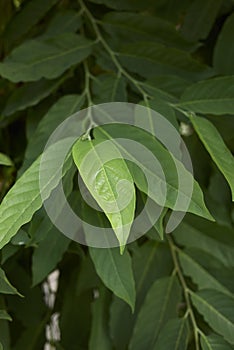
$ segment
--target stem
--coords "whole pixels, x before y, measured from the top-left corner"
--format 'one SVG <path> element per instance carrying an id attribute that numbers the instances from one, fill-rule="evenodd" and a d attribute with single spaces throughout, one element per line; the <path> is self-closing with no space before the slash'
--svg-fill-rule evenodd
<path id="1" fill-rule="evenodd" d="M 102 44 L 104 48 L 111 58 L 113 62 L 118 70 L 118 74 L 125 76 L 127 79 L 133 83 L 141 94 L 142 94 L 144 101 L 148 100 L 148 95 L 141 86 L 140 82 L 131 76 L 121 65 L 116 57 L 116 55 L 105 40 L 102 35 L 97 24 L 97 22 L 89 10 L 85 5 L 83 1 L 84 0 L 79 0 L 79 1 L 81 8 L 88 18 L 92 24 L 97 40 Z"/>
<path id="2" fill-rule="evenodd" d="M 200 331 L 197 325 L 196 320 L 191 303 L 190 298 L 190 292 L 185 280 L 183 274 L 181 270 L 177 256 L 177 251 L 178 253 L 179 249 L 174 243 L 171 237 L 168 234 L 168 240 L 171 253 L 174 265 L 183 290 L 184 295 L 187 308 L 187 313 L 189 314 L 190 318 L 193 328 L 194 334 L 195 346 L 196 350 L 200 350 L 199 341 L 199 333 Z"/>

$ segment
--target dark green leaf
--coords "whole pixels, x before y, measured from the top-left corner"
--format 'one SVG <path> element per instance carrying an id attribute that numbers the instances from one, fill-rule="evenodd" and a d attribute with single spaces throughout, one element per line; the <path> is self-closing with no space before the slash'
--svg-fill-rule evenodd
<path id="1" fill-rule="evenodd" d="M 12 286 L 10 282 L 8 280 L 4 271 L 0 268 L 0 293 L 7 294 L 19 294 L 17 295 L 22 296 L 17 290 L 16 288 Z"/>
<path id="2" fill-rule="evenodd" d="M 231 350 L 232 348 L 232 346 L 225 341 L 222 337 L 215 334 L 212 334 L 207 336 L 203 334 L 202 333 L 200 340 L 201 340 L 201 344 L 202 350 Z"/>

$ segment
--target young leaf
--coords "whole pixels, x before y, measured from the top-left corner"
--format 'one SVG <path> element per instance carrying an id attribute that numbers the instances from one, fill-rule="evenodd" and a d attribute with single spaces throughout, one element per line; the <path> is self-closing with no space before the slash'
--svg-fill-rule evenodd
<path id="1" fill-rule="evenodd" d="M 222 337 L 215 334 L 211 334 L 207 336 L 203 334 L 202 334 L 200 338 L 201 346 L 202 350 L 231 350 L 232 348 L 232 346 L 225 341 Z"/>
<path id="2" fill-rule="evenodd" d="M 215 331 L 223 336 L 226 340 L 232 344 L 234 344 L 234 317 L 233 313 L 234 305 L 234 298 L 227 295 L 218 291 L 210 289 L 206 289 L 198 292 L 196 294 L 194 293 L 191 294 L 192 301 L 194 305 L 197 309 L 204 317 L 206 321 Z"/>
<path id="3" fill-rule="evenodd" d="M 0 293 L 7 294 L 19 294 L 17 295 L 22 296 L 16 289 L 16 288 L 12 286 L 10 282 L 8 280 L 4 271 L 0 268 Z"/>
<path id="4" fill-rule="evenodd" d="M 229 76 L 227 77 L 220 77 L 207 80 L 201 81 L 188 87 L 182 95 L 180 101 L 179 106 L 188 110 L 199 113 L 219 115 L 226 114 L 234 114 L 234 76 Z"/>
<path id="5" fill-rule="evenodd" d="M 131 262 L 131 258 L 127 250 L 121 256 L 118 248 L 107 248 L 103 249 L 89 247 L 89 251 L 97 273 L 105 285 L 117 296 L 125 301 L 131 308 L 134 312 L 135 300 L 135 285 L 132 268 Z"/>
<path id="6" fill-rule="evenodd" d="M 187 345 L 189 333 L 188 323 L 186 319 L 182 318 L 183 319 L 172 319 L 166 323 L 159 335 L 158 339 L 155 345 L 152 349 L 153 350 L 163 350 L 168 349 L 179 350 L 183 350 L 187 348 Z"/>
<path id="7" fill-rule="evenodd" d="M 232 198 L 234 202 L 234 158 L 231 152 L 227 147 L 218 131 L 212 123 L 207 119 L 191 115 L 190 119 L 195 129 L 204 145 L 215 163 L 220 170 L 223 174 L 230 186 L 232 194 Z"/>
<path id="8" fill-rule="evenodd" d="M 74 65 L 77 64 L 87 57 L 91 52 L 91 48 L 93 44 L 91 41 L 81 36 L 71 33 L 66 33 L 55 37 L 38 40 L 35 39 L 27 41 L 15 49 L 13 51 L 0 65 L 0 75 L 5 78 L 13 82 L 18 82 L 22 81 L 26 82 L 31 81 L 35 81 L 44 78 L 53 79 L 58 77 L 69 68 Z"/>
<path id="9" fill-rule="evenodd" d="M 0 153 L 0 165 L 7 166 L 12 166 L 13 164 L 10 158 L 6 155 L 2 153 Z"/>
<path id="10" fill-rule="evenodd" d="M 129 349 L 132 350 L 153 349 L 159 336 L 160 332 L 169 319 L 177 316 L 176 306 L 180 299 L 180 287 L 177 280 L 175 276 L 170 277 L 162 278 L 158 280 L 151 286 L 143 304 L 141 308 L 136 321 L 132 338 L 130 344 Z"/>
<path id="11" fill-rule="evenodd" d="M 0 206 L 0 248 L 7 244 L 13 236 L 17 233 L 21 226 L 30 221 L 34 213 L 42 206 L 42 202 L 39 183 L 40 165 L 41 157 L 39 157 L 14 185 L 4 198 Z M 48 198 L 51 192 L 57 185 L 57 177 L 61 170 L 58 166 L 58 153 L 63 154 L 66 144 L 71 142 L 65 139 L 48 148 L 47 159 L 46 161 L 48 165 L 47 167 L 54 175 L 43 188 L 44 193 L 48 193 Z M 67 160 L 64 170 L 64 174 L 70 168 L 70 164 Z"/>
<path id="12" fill-rule="evenodd" d="M 127 241 L 134 218 L 135 210 L 135 189 L 131 175 L 125 162 L 117 148 L 110 141 L 103 148 L 102 139 L 88 140 L 82 140 L 82 138 L 77 141 L 73 147 L 73 157 L 82 178 L 84 182 L 91 194 L 105 213 L 109 220 L 119 242 L 122 252 Z"/>
<path id="13" fill-rule="evenodd" d="M 4 310 L 0 310 L 0 319 L 10 321 L 12 321 L 12 319 L 10 315 Z"/>

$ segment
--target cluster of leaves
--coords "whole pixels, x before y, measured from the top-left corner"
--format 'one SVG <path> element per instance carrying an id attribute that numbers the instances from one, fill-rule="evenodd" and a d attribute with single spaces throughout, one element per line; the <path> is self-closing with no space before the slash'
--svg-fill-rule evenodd
<path id="1" fill-rule="evenodd" d="M 156 0 L 46 0 L 0 0 L 0 7 L 0 135 L 0 239 L 1 257 L 0 282 L 0 349 L 43 349 L 46 342 L 58 349 L 117 349 L 226 350 L 234 348 L 234 282 L 234 212 L 232 202 L 234 195 L 234 162 L 232 154 L 234 150 L 234 46 L 233 42 L 234 20 L 234 4 L 232 0 Z M 168 190 L 165 207 L 159 221 L 139 240 L 125 246 L 126 241 L 116 228 L 115 222 L 129 223 L 133 220 L 135 211 L 140 211 L 147 194 L 147 187 L 139 171 L 123 160 L 112 162 L 107 173 L 101 154 L 98 159 L 103 169 L 102 182 L 111 201 L 116 200 L 114 176 L 125 178 L 134 184 L 135 194 L 127 210 L 113 215 L 99 215 L 83 201 L 74 179 L 77 170 L 71 161 L 64 169 L 64 189 L 75 209 L 85 218 L 104 225 L 110 221 L 122 248 L 102 249 L 82 246 L 69 240 L 52 224 L 43 208 L 39 185 L 39 172 L 40 158 L 47 140 L 56 127 L 70 115 L 92 104 L 127 101 L 151 107 L 165 117 L 183 136 L 191 155 L 194 169 L 194 187 L 188 214 L 172 234 L 165 234 L 165 227 L 170 210 L 184 210 L 176 205 L 176 198 L 180 190 L 174 160 L 169 151 L 148 133 L 121 125 L 109 125 L 91 130 L 95 140 L 78 140 L 73 149 L 74 160 L 88 189 L 94 194 L 90 179 L 91 169 L 81 168 L 82 156 L 100 142 L 121 136 L 140 142 L 152 152 L 160 162 L 165 174 L 165 183 Z M 57 291 L 50 283 L 51 272 L 57 270 Z M 58 315 L 59 329 L 53 334 L 53 315 Z M 56 159 L 50 159 L 47 167 L 56 174 Z M 92 125 L 92 120 L 86 119 L 83 124 L 85 133 Z M 94 197 L 105 212 L 100 192 Z M 190 176 L 179 160 L 176 161 L 185 176 Z M 157 188 L 150 198 L 158 204 Z M 63 143 L 56 145 L 57 154 L 63 150 Z M 153 180 L 157 183 L 157 174 L 152 174 Z"/>

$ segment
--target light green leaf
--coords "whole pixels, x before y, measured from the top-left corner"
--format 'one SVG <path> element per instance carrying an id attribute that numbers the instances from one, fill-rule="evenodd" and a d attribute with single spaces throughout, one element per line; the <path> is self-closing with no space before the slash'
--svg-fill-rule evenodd
<path id="1" fill-rule="evenodd" d="M 229 350 L 233 349 L 231 345 L 226 342 L 222 337 L 215 334 L 212 334 L 207 336 L 203 334 L 202 334 L 200 338 L 201 346 L 202 350 Z"/>
<path id="2" fill-rule="evenodd" d="M 99 294 L 98 299 L 93 301 L 92 308 L 92 325 L 91 332 L 89 340 L 89 350 L 96 350 L 97 346 L 103 350 L 109 350 L 112 348 L 111 343 L 108 332 L 108 304 L 110 300 L 110 296 L 107 290 L 101 287 L 98 292 Z"/>
<path id="3" fill-rule="evenodd" d="M 35 248 L 32 259 L 32 270 L 33 286 L 34 286 L 43 281 L 46 276 L 55 269 L 58 263 L 60 262 L 70 243 L 70 239 L 63 234 L 58 231 L 56 227 L 53 226 L 47 233 L 46 238 L 40 242 L 37 248 Z"/>
<path id="4" fill-rule="evenodd" d="M 207 218 L 213 220 L 205 205 L 202 192 L 197 182 L 193 179 L 191 174 L 185 168 L 183 164 L 174 158 L 171 153 L 162 146 L 161 143 L 146 132 L 141 129 L 135 127 L 118 124 L 119 125 L 107 125 L 94 129 L 94 137 L 105 137 L 105 138 L 113 141 L 121 135 L 121 138 L 133 140 L 144 146 L 152 152 L 164 170 L 165 179 L 162 178 L 158 172 L 156 167 L 153 167 L 152 158 L 147 158 L 146 154 L 144 149 L 139 150 L 137 159 L 130 147 L 128 150 L 124 149 L 122 145 L 115 143 L 121 151 L 123 158 L 131 159 L 131 163 L 128 161 L 128 165 L 135 182 L 138 188 L 149 196 L 157 203 L 178 211 L 183 211 L 185 207 L 184 203 L 189 203 L 186 201 L 191 200 L 188 209 L 186 205 L 186 210 L 193 213 Z M 178 180 L 178 171 L 179 171 L 184 180 L 192 184 L 193 188 L 192 196 L 188 198 L 188 194 L 179 187 Z M 139 168 L 147 175 L 154 185 L 155 191 L 148 191 L 148 185 Z M 167 194 L 166 201 L 161 189 L 161 184 L 167 188 Z M 178 194 L 180 194 L 184 199 L 184 201 L 176 201 Z"/>
<path id="5" fill-rule="evenodd" d="M 187 321 L 187 320 L 183 318 L 181 319 L 173 319 L 167 322 L 160 333 L 157 341 L 155 345 L 152 349 L 153 350 L 163 350 L 168 349 L 179 350 L 183 350 L 187 348 L 187 344 L 188 340 L 189 332 Z"/>
<path id="6" fill-rule="evenodd" d="M 79 63 L 91 53 L 91 48 L 93 44 L 91 41 L 81 36 L 71 33 L 66 33 L 55 37 L 38 40 L 34 39 L 25 42 L 20 46 L 13 50 L 11 54 L 5 59 L 3 63 L 0 63 L 0 75 L 5 78 L 15 82 L 25 81 L 25 82 L 38 80 L 42 78 L 52 79 L 56 78 L 66 71 L 66 70 L 74 65 Z"/>
<path id="7" fill-rule="evenodd" d="M 214 289 L 227 294 L 232 295 L 230 291 L 226 288 L 202 266 L 185 252 L 181 251 L 179 251 L 178 257 L 184 273 L 187 277 L 188 276 L 198 285 L 199 289 L 205 289 L 209 288 Z"/>
<path id="8" fill-rule="evenodd" d="M 15 287 L 13 287 L 7 278 L 5 273 L 0 267 L 0 293 L 7 294 L 16 294 L 20 296 L 22 296 L 17 290 Z"/>
<path id="9" fill-rule="evenodd" d="M 209 289 L 190 294 L 194 305 L 197 309 L 203 316 L 205 320 L 215 331 L 223 336 L 226 340 L 232 344 L 234 344 L 234 316 L 233 312 L 234 306 L 234 298 L 215 290 Z"/>
<path id="10" fill-rule="evenodd" d="M 219 34 L 214 51 L 213 64 L 215 69 L 219 74 L 230 75 L 230 74 L 234 74 L 234 49 L 233 42 L 234 22 L 234 13 L 232 13 L 226 20 Z"/>
<path id="11" fill-rule="evenodd" d="M 176 240 L 178 244 L 183 245 L 188 248 L 190 247 L 197 248 L 209 254 L 218 259 L 227 267 L 234 267 L 234 262 L 233 258 L 234 254 L 234 247 L 229 244 L 233 238 L 233 232 L 222 226 L 218 227 L 217 228 L 217 224 L 210 223 L 206 223 L 202 220 L 199 227 L 196 226 L 196 223 L 183 221 L 175 230 L 173 233 L 173 235 Z M 226 243 L 217 238 L 222 238 L 222 237 L 226 239 Z M 218 232 L 215 234 L 215 230 Z"/>
<path id="12" fill-rule="evenodd" d="M 168 277 L 159 279 L 151 286 L 138 315 L 135 325 L 132 338 L 130 344 L 129 349 L 132 350 L 153 349 L 159 336 L 160 332 L 169 319 L 177 316 L 177 308 L 176 306 L 180 299 L 180 287 L 177 280 L 175 276 L 171 276 L 173 277 Z"/>
<path id="13" fill-rule="evenodd" d="M 181 29 L 182 33 L 187 40 L 193 41 L 197 41 L 200 39 L 205 39 L 209 33 L 218 14 L 222 4 L 222 0 L 215 0 L 217 1 L 209 0 L 196 0 L 191 3 L 190 8 L 185 16 L 183 24 Z"/>
<path id="14" fill-rule="evenodd" d="M 13 236 L 17 233 L 21 226 L 30 221 L 34 213 L 42 206 L 42 202 L 39 184 L 39 180 L 40 164 L 41 158 L 39 157 L 14 185 L 4 198 L 0 206 L 0 248 L 7 244 Z M 58 167 L 58 154 L 63 154 L 66 148 L 67 144 L 70 145 L 70 140 L 65 139 L 48 148 L 46 161 L 48 164 L 47 169 L 51 171 L 54 175 L 54 176 L 50 178 L 43 188 L 43 192 L 48 194 L 48 198 L 51 192 L 57 185 L 58 175 L 61 171 L 61 167 Z M 64 174 L 69 169 L 71 164 L 68 160 L 64 168 Z"/>
<path id="15" fill-rule="evenodd" d="M 8 116 L 18 111 L 21 111 L 27 108 L 35 105 L 48 96 L 55 90 L 57 89 L 64 80 L 65 79 L 61 79 L 49 81 L 43 79 L 34 83 L 29 83 L 15 89 L 12 94 L 7 101 L 4 109 L 2 112 L 2 116 Z"/>
<path id="16" fill-rule="evenodd" d="M 207 119 L 191 115 L 190 119 L 196 131 L 207 150 L 219 169 L 223 174 L 230 186 L 232 194 L 232 199 L 234 202 L 234 158 L 231 152 L 227 147 L 218 131 L 212 123 Z"/>
<path id="17" fill-rule="evenodd" d="M 13 166 L 13 163 L 10 158 L 6 155 L 2 153 L 0 153 L 0 165 L 7 166 Z"/>
<path id="18" fill-rule="evenodd" d="M 0 319 L 10 321 L 12 321 L 12 319 L 10 315 L 4 310 L 0 310 Z"/>
<path id="19" fill-rule="evenodd" d="M 49 0 L 45 1 L 37 0 L 30 0 L 23 4 L 22 8 L 16 12 L 15 16 L 12 17 L 11 20 L 7 26 L 4 34 L 8 44 L 12 45 L 12 43 L 16 41 L 20 38 L 32 28 L 36 23 L 40 21 L 44 16 L 51 8 L 53 6 L 59 1 L 57 0 Z"/>
<path id="20" fill-rule="evenodd" d="M 234 114 L 234 76 L 230 76 L 228 77 L 220 77 L 202 81 L 188 87 L 182 95 L 180 101 L 179 106 L 188 110 L 199 113 L 219 115 L 226 114 Z"/>
<path id="21" fill-rule="evenodd" d="M 131 71 L 139 74 L 146 78 L 150 78 L 159 74 L 176 75 L 186 79 L 198 80 L 213 75 L 212 69 L 193 59 L 188 53 L 156 43 L 152 44 L 152 42 L 140 42 L 131 44 L 121 47 L 118 51 L 118 56 L 121 63 Z"/>
<path id="22" fill-rule="evenodd" d="M 107 248 L 103 249 L 89 247 L 89 251 L 97 273 L 105 285 L 117 296 L 122 299 L 130 305 L 132 311 L 134 311 L 135 301 L 135 284 L 133 275 L 131 262 L 131 258 L 127 250 L 124 251 L 123 255 L 120 255 L 118 248 Z"/>
<path id="23" fill-rule="evenodd" d="M 126 164 L 120 153 L 113 143 L 107 141 L 103 148 L 102 138 L 96 138 L 93 140 L 84 140 L 80 138 L 73 147 L 73 158 L 83 180 L 89 191 L 108 218 L 119 242 L 122 252 L 129 236 L 132 223 L 134 219 L 135 209 L 135 190 L 133 180 Z"/>

